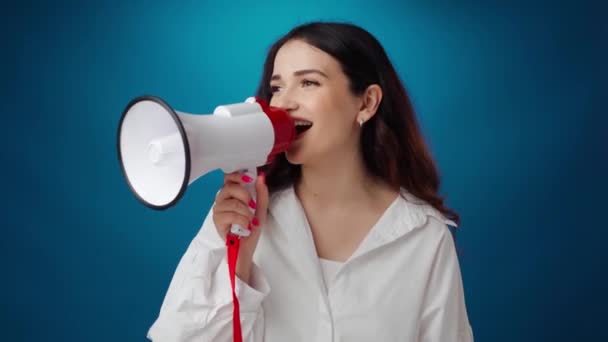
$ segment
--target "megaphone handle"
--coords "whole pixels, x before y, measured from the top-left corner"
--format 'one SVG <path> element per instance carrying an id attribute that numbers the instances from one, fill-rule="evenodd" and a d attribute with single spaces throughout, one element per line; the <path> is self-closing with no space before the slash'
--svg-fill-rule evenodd
<path id="1" fill-rule="evenodd" d="M 249 176 L 254 180 L 244 185 L 254 202 L 258 198 L 256 197 L 255 182 L 257 175 L 257 171 L 256 167 L 251 167 L 249 168 L 242 169 L 238 171 L 242 176 L 245 175 Z M 242 227 L 236 223 L 231 226 L 231 233 L 232 233 L 241 237 L 245 237 L 250 235 L 250 227 Z M 249 207 L 250 211 L 255 214 L 255 209 Z"/>

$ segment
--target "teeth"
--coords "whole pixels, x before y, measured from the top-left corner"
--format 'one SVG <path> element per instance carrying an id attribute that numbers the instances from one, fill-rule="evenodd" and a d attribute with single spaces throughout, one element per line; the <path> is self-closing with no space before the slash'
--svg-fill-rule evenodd
<path id="1" fill-rule="evenodd" d="M 311 126 L 312 124 L 312 122 L 304 121 L 300 120 L 296 120 L 295 122 L 295 126 Z"/>

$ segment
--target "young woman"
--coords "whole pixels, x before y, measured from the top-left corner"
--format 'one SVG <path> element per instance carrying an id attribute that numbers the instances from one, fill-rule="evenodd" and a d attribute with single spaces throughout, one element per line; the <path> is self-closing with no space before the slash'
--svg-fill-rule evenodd
<path id="1" fill-rule="evenodd" d="M 409 98 L 382 46 L 369 32 L 350 24 L 317 22 L 296 27 L 272 46 L 267 57 L 257 96 L 286 111 L 298 122 L 299 135 L 288 151 L 261 169 L 257 180 L 229 173 L 211 211 L 177 267 L 158 318 L 147 335 L 153 341 L 233 341 L 233 301 L 226 256 L 225 236 L 233 223 L 252 228 L 251 236 L 241 239 L 236 272 L 236 295 L 239 301 L 243 341 L 259 342 L 312 341 L 392 341 L 463 342 L 474 341 L 467 315 L 460 270 L 453 239 L 447 227 L 458 223 L 458 214 L 445 207 L 438 193 L 439 182 L 438 173 L 420 132 Z M 242 185 L 254 181 L 258 197 L 253 200 Z"/>

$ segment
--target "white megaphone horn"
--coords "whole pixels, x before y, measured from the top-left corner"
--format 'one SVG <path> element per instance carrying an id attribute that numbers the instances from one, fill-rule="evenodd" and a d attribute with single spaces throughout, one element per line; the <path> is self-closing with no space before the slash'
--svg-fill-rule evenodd
<path id="1" fill-rule="evenodd" d="M 119 122 L 117 140 L 118 156 L 123 174 L 131 190 L 140 202 L 151 208 L 159 210 L 166 209 L 176 204 L 181 198 L 189 185 L 204 174 L 220 168 L 226 173 L 239 171 L 248 175 L 255 179 L 257 175 L 256 167 L 267 164 L 278 154 L 286 150 L 295 139 L 296 133 L 293 119 L 283 110 L 269 106 L 262 100 L 251 98 L 242 103 L 218 106 L 211 115 L 197 115 L 178 112 L 174 110 L 161 98 L 150 96 L 143 96 L 133 99 L 126 107 Z M 248 236 L 249 230 L 234 225 L 231 232 L 243 236 Z M 245 186 L 255 200 L 255 190 L 253 181 Z"/>

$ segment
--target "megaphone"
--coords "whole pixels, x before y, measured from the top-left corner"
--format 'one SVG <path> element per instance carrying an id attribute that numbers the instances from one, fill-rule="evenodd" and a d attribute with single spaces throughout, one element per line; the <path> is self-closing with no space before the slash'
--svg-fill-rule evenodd
<path id="1" fill-rule="evenodd" d="M 211 115 L 189 114 L 176 111 L 160 98 L 152 96 L 140 96 L 130 101 L 122 113 L 118 128 L 117 140 L 118 156 L 123 174 L 131 190 L 144 205 L 157 210 L 163 210 L 173 206 L 182 198 L 188 186 L 203 175 L 217 169 L 221 169 L 226 173 L 237 171 L 256 177 L 256 167 L 269 163 L 278 154 L 285 151 L 295 139 L 296 135 L 294 120 L 283 110 L 270 106 L 260 99 L 248 98 L 245 102 L 218 106 Z M 235 225 L 231 232 L 241 236 L 249 236 L 249 230 Z M 254 183 L 246 186 L 255 199 Z"/>

